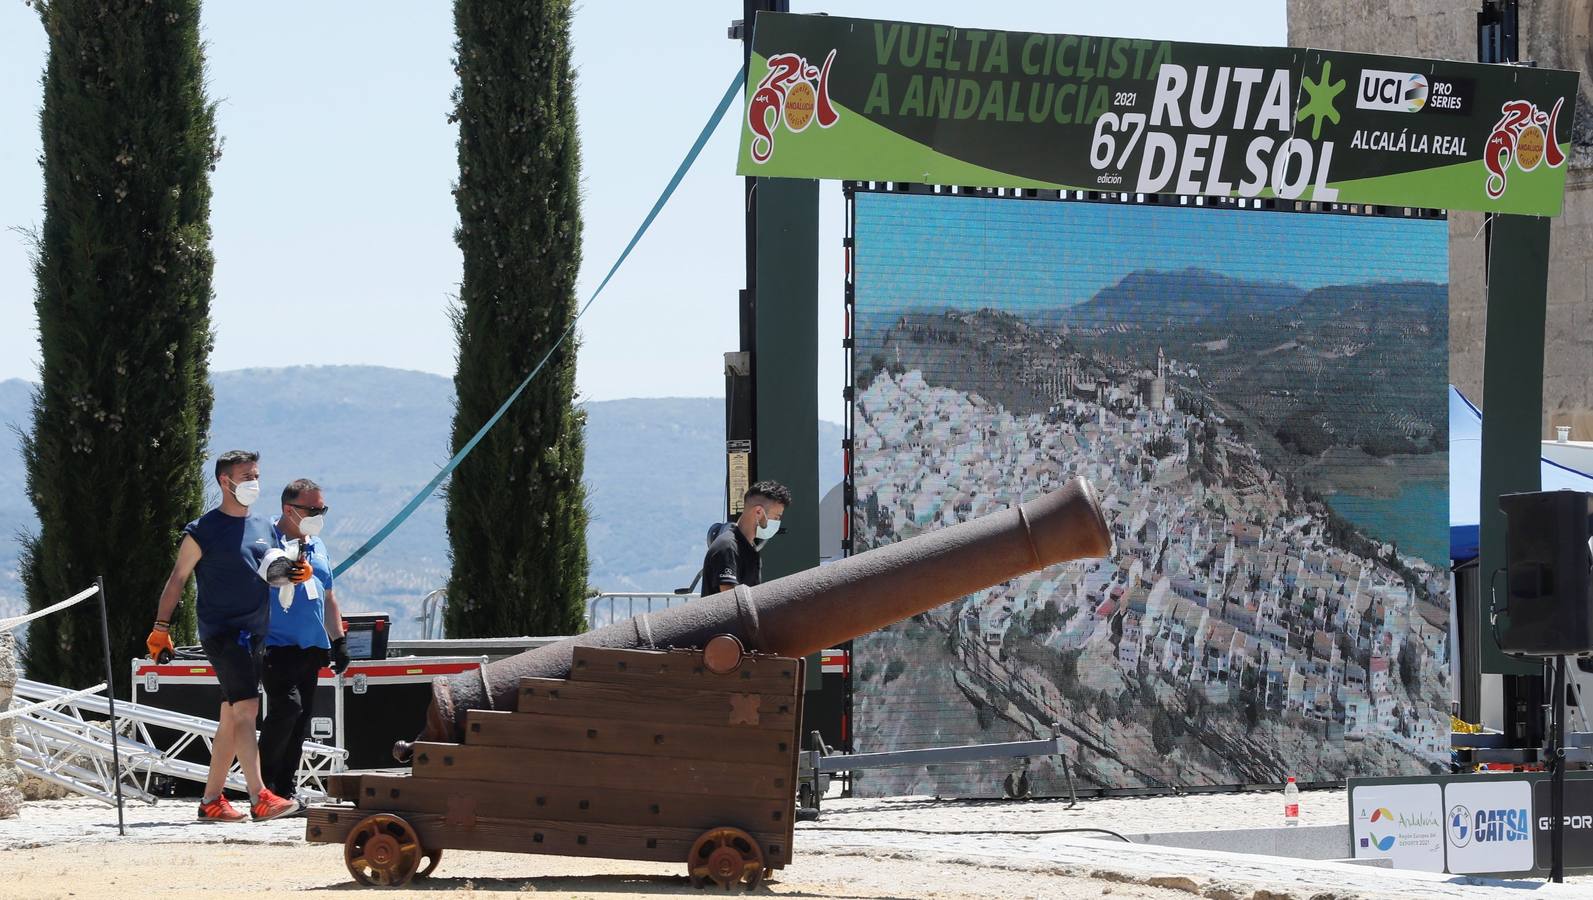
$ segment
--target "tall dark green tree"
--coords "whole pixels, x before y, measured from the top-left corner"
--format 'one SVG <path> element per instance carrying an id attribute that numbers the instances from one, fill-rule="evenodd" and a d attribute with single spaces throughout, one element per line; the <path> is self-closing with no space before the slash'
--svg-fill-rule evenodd
<path id="1" fill-rule="evenodd" d="M 175 557 L 180 527 L 201 512 L 206 481 L 201 473 L 212 400 L 207 378 L 212 270 L 209 175 L 218 157 L 213 105 L 205 99 L 198 0 L 35 0 L 49 43 L 40 122 L 43 142 L 44 220 L 36 239 L 36 304 L 42 358 L 40 387 L 34 398 L 32 431 L 22 440 L 29 494 L 40 522 L 39 532 L 24 539 L 21 570 L 30 609 L 56 603 L 105 575 L 113 653 L 120 690 L 126 690 L 126 659 L 142 653 L 160 592 Z M 31 623 L 25 661 L 31 677 L 75 687 L 94 683 L 104 677 L 98 611 L 91 601 Z M 193 602 L 184 602 L 173 630 L 177 639 L 193 638 Z"/>
<path id="2" fill-rule="evenodd" d="M 570 0 L 455 0 L 457 88 L 453 116 L 459 126 L 456 240 L 463 253 L 463 279 L 455 315 L 458 355 L 452 446 L 457 453 L 558 339 L 576 313 L 574 289 L 580 261 L 579 162 L 570 38 Z M 446 626 L 450 635 L 500 636 L 572 633 L 581 629 L 586 578 L 583 414 L 573 406 L 576 348 L 573 338 L 565 341 L 506 415 L 454 472 L 448 490 L 447 523 L 452 559 Z"/>

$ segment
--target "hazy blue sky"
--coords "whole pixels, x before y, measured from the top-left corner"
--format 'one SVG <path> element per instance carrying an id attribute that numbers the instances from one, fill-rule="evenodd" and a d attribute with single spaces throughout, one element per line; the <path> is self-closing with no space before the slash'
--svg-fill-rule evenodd
<path id="1" fill-rule="evenodd" d="M 1448 230 L 1446 221 L 1150 205 L 1136 210 L 1114 203 L 1042 202 L 970 197 L 952 198 L 884 193 L 859 195 L 857 227 L 859 306 L 878 313 L 917 308 L 973 307 L 1016 300 L 1034 311 L 1075 305 L 1138 269 L 1178 270 L 1193 267 L 1253 281 L 1288 282 L 1306 290 L 1332 284 L 1398 281 L 1448 282 Z"/>
<path id="2" fill-rule="evenodd" d="M 456 217 L 449 188 L 456 171 L 455 128 L 445 121 L 453 83 L 451 2 L 210 2 L 203 13 L 211 97 L 220 102 L 218 125 L 226 150 L 213 179 L 215 369 L 312 363 L 378 364 L 451 375 L 455 350 L 446 310 L 459 281 L 460 257 L 451 237 Z M 577 7 L 573 37 L 578 74 L 585 219 L 581 299 L 600 279 L 668 177 L 740 63 L 740 45 L 725 38 L 727 24 L 741 13 L 740 0 L 662 4 L 591 0 Z M 582 323 L 578 384 L 585 398 L 721 395 L 723 353 L 736 345 L 735 297 L 743 283 L 742 222 L 733 122 L 725 122 L 644 242 Z M 1285 0 L 1238 0 L 1210 5 L 1164 0 L 1123 3 L 993 0 L 972 4 L 939 0 L 864 0 L 827 4 L 794 1 L 797 11 L 1012 29 L 1246 44 L 1285 43 Z M 0 0 L 0 230 L 0 378 L 36 378 L 38 358 L 27 247 L 15 229 L 35 227 L 42 215 L 37 114 L 46 44 L 36 13 L 16 0 Z M 820 411 L 826 419 L 841 419 L 840 241 L 843 209 L 837 184 L 822 190 Z M 308 358 L 275 339 L 293 321 L 313 322 L 323 331 L 321 348 Z"/>

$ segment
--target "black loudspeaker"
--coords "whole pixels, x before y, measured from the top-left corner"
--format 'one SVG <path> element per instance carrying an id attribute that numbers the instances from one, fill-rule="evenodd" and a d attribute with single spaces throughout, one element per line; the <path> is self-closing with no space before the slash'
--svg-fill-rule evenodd
<path id="1" fill-rule="evenodd" d="M 1499 635 L 1499 648 L 1508 653 L 1548 656 L 1573 655 L 1593 652 L 1593 557 L 1593 547 L 1588 543 L 1593 532 L 1593 494 L 1573 491 L 1552 491 L 1501 495 L 1499 505 L 1508 518 L 1505 549 L 1508 623 Z"/>

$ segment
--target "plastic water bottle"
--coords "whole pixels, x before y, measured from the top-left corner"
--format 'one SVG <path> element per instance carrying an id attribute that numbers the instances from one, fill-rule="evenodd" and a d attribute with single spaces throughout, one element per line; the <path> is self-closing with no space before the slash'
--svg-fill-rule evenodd
<path id="1" fill-rule="evenodd" d="M 1299 790 L 1296 784 L 1295 778 L 1291 776 L 1287 778 L 1286 784 L 1283 791 L 1284 797 L 1284 817 L 1286 826 L 1297 826 L 1299 822 Z"/>

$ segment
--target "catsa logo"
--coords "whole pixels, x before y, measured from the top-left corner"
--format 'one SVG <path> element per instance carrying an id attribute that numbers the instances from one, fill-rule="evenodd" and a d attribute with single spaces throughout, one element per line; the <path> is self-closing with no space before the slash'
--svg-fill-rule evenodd
<path id="1" fill-rule="evenodd" d="M 829 75 L 837 51 L 831 49 L 821 68 L 812 66 L 803 58 L 794 54 L 781 54 L 770 57 L 768 61 L 769 72 L 758 85 L 748 106 L 747 123 L 753 135 L 750 147 L 751 156 L 756 163 L 765 163 L 773 156 L 775 131 L 782 122 L 792 133 L 800 133 L 815 121 L 821 129 L 833 126 L 839 117 L 832 104 L 828 93 Z"/>
<path id="2" fill-rule="evenodd" d="M 1429 96 L 1429 82 L 1422 74 L 1404 73 L 1376 70 L 1362 70 L 1356 104 L 1357 108 L 1383 111 L 1416 112 L 1424 108 Z"/>
<path id="3" fill-rule="evenodd" d="M 1531 820 L 1526 809 L 1514 809 L 1506 808 L 1484 809 L 1472 813 L 1462 806 L 1451 808 L 1448 827 L 1451 846 L 1461 848 L 1473 841 L 1479 844 L 1490 843 L 1511 843 L 1530 840 Z"/>
<path id="4" fill-rule="evenodd" d="M 1531 172 L 1542 163 L 1556 169 L 1565 163 L 1565 157 L 1555 139 L 1557 120 L 1565 99 L 1558 98 L 1551 112 L 1546 114 L 1529 101 L 1517 100 L 1504 103 L 1501 107 L 1503 115 L 1495 124 L 1486 142 L 1482 161 L 1487 171 L 1485 190 L 1489 199 L 1497 199 L 1505 193 L 1508 173 L 1512 163 L 1522 171 Z"/>

